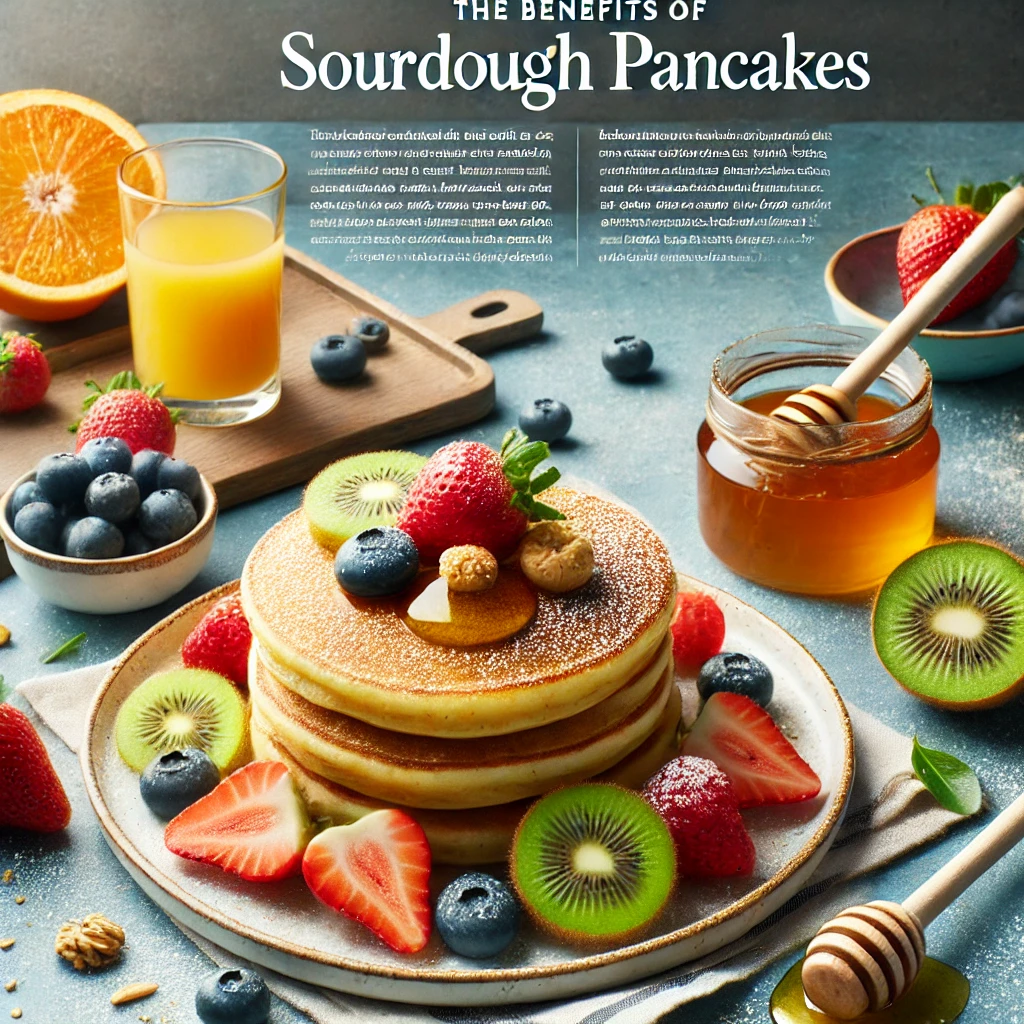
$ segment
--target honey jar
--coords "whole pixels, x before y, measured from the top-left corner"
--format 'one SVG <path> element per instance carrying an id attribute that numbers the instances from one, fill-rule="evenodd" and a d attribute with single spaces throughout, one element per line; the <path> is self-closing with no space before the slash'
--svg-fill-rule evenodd
<path id="1" fill-rule="evenodd" d="M 740 341 L 721 353 L 714 362 L 704 422 L 697 433 L 699 526 L 707 546 L 733 571 L 759 584 L 791 592 L 816 595 L 858 594 L 879 584 L 902 560 L 927 545 L 933 533 L 940 441 L 932 423 L 932 380 L 927 364 L 907 348 L 858 403 L 858 421 L 834 426 L 794 427 L 768 415 L 789 395 L 815 382 L 829 383 L 878 333 L 856 328 L 809 327 L 772 330 Z"/>

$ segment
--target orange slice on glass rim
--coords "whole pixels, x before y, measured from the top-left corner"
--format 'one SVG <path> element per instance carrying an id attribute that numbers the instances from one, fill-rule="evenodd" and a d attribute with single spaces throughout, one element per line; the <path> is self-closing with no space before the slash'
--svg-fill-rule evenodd
<path id="1" fill-rule="evenodd" d="M 0 95 L 0 309 L 35 321 L 65 320 L 92 310 L 124 284 L 125 274 L 116 171 L 124 157 L 148 145 L 133 126 L 105 106 L 73 93 L 41 89 L 16 91 Z M 149 182 L 132 182 L 153 194 L 163 195 L 162 173 L 155 161 L 149 162 Z"/>

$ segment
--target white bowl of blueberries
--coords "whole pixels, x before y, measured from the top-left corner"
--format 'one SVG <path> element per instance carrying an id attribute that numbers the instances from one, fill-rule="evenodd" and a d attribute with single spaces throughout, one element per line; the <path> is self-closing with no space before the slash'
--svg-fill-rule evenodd
<path id="1" fill-rule="evenodd" d="M 0 532 L 14 572 L 33 590 L 50 603 L 74 611 L 98 614 L 127 613 L 156 605 L 183 589 L 203 568 L 211 552 L 218 506 L 214 490 L 193 465 L 149 448 L 134 454 L 121 438 L 106 437 L 89 440 L 78 453 L 60 453 L 44 457 L 34 469 L 15 481 L 0 501 Z"/>

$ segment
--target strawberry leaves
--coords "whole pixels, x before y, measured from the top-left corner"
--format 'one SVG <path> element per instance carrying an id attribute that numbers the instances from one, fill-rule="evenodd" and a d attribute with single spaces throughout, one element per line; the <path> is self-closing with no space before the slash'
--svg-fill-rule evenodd
<path id="1" fill-rule="evenodd" d="M 504 472 L 515 491 L 511 499 L 512 506 L 525 513 L 531 521 L 546 520 L 561 520 L 566 517 L 557 510 L 537 500 L 536 496 L 554 485 L 561 477 L 560 471 L 552 466 L 535 476 L 534 472 L 540 464 L 550 457 L 550 449 L 547 443 L 542 441 L 532 441 L 513 427 L 504 437 L 500 452 Z"/>
<path id="2" fill-rule="evenodd" d="M 100 397 L 112 392 L 125 390 L 140 391 L 150 398 L 158 399 L 164 387 L 163 382 L 146 388 L 135 373 L 129 370 L 115 374 L 105 388 L 92 379 L 85 382 L 88 393 L 83 401 L 83 412 L 88 412 Z M 177 423 L 181 415 L 181 409 L 168 408 L 172 423 Z M 69 426 L 68 431 L 73 434 L 78 432 L 81 419 Z"/>
<path id="3" fill-rule="evenodd" d="M 983 215 L 987 215 L 1001 198 L 1022 180 L 1020 174 L 1005 180 L 982 184 L 976 187 L 970 182 L 962 182 L 957 185 L 952 204 L 948 204 L 938 184 L 932 168 L 928 166 L 926 173 L 929 183 L 936 195 L 938 205 L 966 206 Z M 912 193 L 913 200 L 921 207 L 935 204 L 934 200 L 926 200 Z"/>
<path id="4" fill-rule="evenodd" d="M 16 331 L 7 331 L 0 333 L 0 373 L 6 372 L 9 366 L 13 367 L 17 357 L 12 345 L 13 342 L 19 339 L 28 343 L 38 350 L 42 348 L 41 344 L 36 341 L 34 334 L 23 335 Z"/>

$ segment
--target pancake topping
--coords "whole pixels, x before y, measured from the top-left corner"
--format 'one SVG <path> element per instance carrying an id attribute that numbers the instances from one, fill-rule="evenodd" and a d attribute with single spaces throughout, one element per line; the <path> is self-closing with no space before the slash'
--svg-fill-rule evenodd
<path id="1" fill-rule="evenodd" d="M 530 622 L 537 610 L 537 593 L 516 568 L 506 566 L 497 573 L 494 585 L 486 591 L 464 592 L 453 589 L 449 581 L 432 573 L 422 573 L 416 588 L 416 595 L 404 611 L 403 620 L 412 632 L 428 642 L 454 647 L 466 647 L 498 642 L 516 634 Z"/>
<path id="2" fill-rule="evenodd" d="M 551 456 L 546 442 L 532 441 L 512 429 L 505 435 L 500 454 L 480 442 L 457 441 L 443 447 L 430 458 L 414 480 L 395 524 L 411 536 L 425 565 L 437 565 L 444 550 L 459 545 L 475 545 L 489 550 L 498 561 L 512 554 L 531 520 L 561 519 L 563 514 L 537 500 L 537 496 L 555 483 L 561 475 L 553 466 L 534 476 L 539 465 Z"/>
<path id="3" fill-rule="evenodd" d="M 520 561 L 523 572 L 531 582 L 542 589 L 557 593 L 563 593 L 578 589 L 589 581 L 594 571 L 594 553 L 591 541 L 580 533 L 570 522 L 540 522 L 528 532 L 521 546 Z"/>

